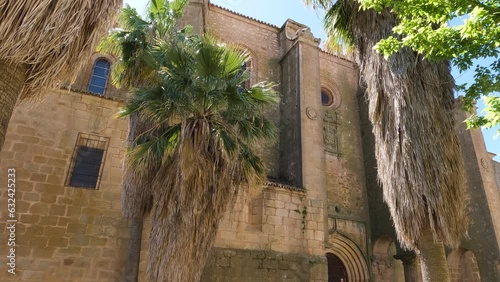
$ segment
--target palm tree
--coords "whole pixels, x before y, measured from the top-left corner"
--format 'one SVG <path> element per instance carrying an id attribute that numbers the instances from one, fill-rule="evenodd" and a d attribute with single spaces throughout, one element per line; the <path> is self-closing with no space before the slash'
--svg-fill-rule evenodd
<path id="1" fill-rule="evenodd" d="M 458 245 L 461 237 L 467 230 L 467 224 L 465 208 L 464 171 L 460 147 L 455 131 L 453 90 L 455 84 L 447 61 L 433 62 L 421 58 L 414 52 L 408 49 L 403 49 L 386 60 L 372 48 L 380 40 L 392 34 L 392 29 L 398 20 L 387 8 L 379 13 L 373 10 L 360 11 L 358 0 L 304 0 L 308 3 L 325 10 L 325 26 L 330 35 L 340 38 L 342 42 L 352 43 L 356 50 L 356 58 L 363 80 L 366 85 L 366 95 L 369 105 L 369 117 L 372 122 L 379 179 L 383 187 L 384 199 L 388 204 L 398 238 L 403 247 L 416 250 L 420 256 L 424 281 L 449 281 L 443 243 L 453 247 Z"/>
<path id="2" fill-rule="evenodd" d="M 158 0 L 150 0 L 148 7 L 148 16 L 146 20 L 139 16 L 136 10 L 127 5 L 120 13 L 118 28 L 115 29 L 98 44 L 97 51 L 114 55 L 119 60 L 113 66 L 111 76 L 112 82 L 115 86 L 127 89 L 150 84 L 155 85 L 161 81 L 158 74 L 159 64 L 162 55 L 152 50 L 158 39 L 171 40 L 175 33 L 176 24 L 183 14 L 183 10 L 187 4 L 188 0 L 176 0 L 172 1 Z M 130 282 L 138 280 L 143 224 L 144 217 L 150 214 L 152 206 L 152 181 L 158 170 L 162 158 L 157 159 L 150 159 L 142 165 L 131 167 L 126 158 L 124 162 L 122 184 L 123 188 L 122 199 L 123 215 L 130 220 L 131 224 L 129 246 L 125 274 L 125 281 Z M 135 113 L 129 116 L 128 147 L 135 147 L 137 138 L 151 136 L 151 125 L 142 119 L 139 114 Z"/>
<path id="3" fill-rule="evenodd" d="M 242 70 L 241 66 L 248 58 L 247 54 L 233 47 L 220 44 L 211 37 L 188 36 L 178 40 L 164 41 L 159 40 L 154 49 L 163 56 L 160 69 L 161 79 L 160 83 L 136 90 L 121 115 L 125 116 L 137 114 L 151 126 L 148 133 L 137 138 L 127 157 L 129 166 L 133 169 L 147 167 L 151 160 L 161 160 L 161 166 L 153 180 L 153 217 L 147 274 L 150 281 L 199 281 L 207 256 L 214 241 L 219 223 L 225 211 L 232 205 L 239 190 L 246 183 L 264 179 L 265 173 L 263 163 L 253 150 L 254 143 L 261 139 L 273 138 L 275 134 L 274 124 L 263 115 L 267 106 L 278 101 L 272 84 L 260 83 L 246 89 L 242 86 L 249 77 L 248 70 Z"/>
<path id="4" fill-rule="evenodd" d="M 55 87 L 61 79 L 70 77 L 78 70 L 78 66 L 89 58 L 100 38 L 114 22 L 114 16 L 122 4 L 122 0 L 70 1 L 56 1 L 42 0 L 12 1 L 0 0 L 0 70 L 0 143 L 0 151 L 5 140 L 5 135 L 13 110 L 18 99 L 32 97 L 44 87 Z"/>

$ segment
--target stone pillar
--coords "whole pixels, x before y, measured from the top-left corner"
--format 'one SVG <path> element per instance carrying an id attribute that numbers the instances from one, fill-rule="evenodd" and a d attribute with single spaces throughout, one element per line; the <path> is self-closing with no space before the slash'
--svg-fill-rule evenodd
<path id="1" fill-rule="evenodd" d="M 322 121 L 322 110 L 320 98 L 320 73 L 318 39 L 314 38 L 309 28 L 289 19 L 282 28 L 280 35 L 283 56 L 281 60 L 282 72 L 282 90 L 283 94 L 282 109 L 283 119 L 287 119 L 291 122 L 284 121 L 283 135 L 281 137 L 283 148 L 281 155 L 282 170 L 281 175 L 293 184 L 307 189 L 309 195 L 318 198 L 324 198 L 325 174 L 325 168 Z"/>
<path id="2" fill-rule="evenodd" d="M 326 193 L 325 160 L 323 138 L 323 111 L 320 98 L 321 87 L 320 83 L 319 40 L 314 37 L 309 28 L 292 20 L 288 20 L 281 29 L 279 36 L 282 49 L 282 57 L 280 62 L 282 70 L 282 95 L 281 114 L 282 126 L 280 130 L 281 148 L 280 156 L 281 168 L 281 177 L 296 186 L 302 187 L 307 190 L 308 204 L 311 208 L 320 211 L 313 220 L 322 222 L 320 230 L 314 231 L 314 238 L 308 238 L 307 242 L 308 249 L 312 252 L 323 252 L 323 245 L 321 241 L 326 239 L 325 234 L 327 229 L 326 222 Z"/>
<path id="3" fill-rule="evenodd" d="M 465 125 L 462 121 L 467 117 L 467 114 L 460 110 L 460 104 L 455 111 L 456 125 L 462 149 L 467 180 L 467 195 L 469 199 L 468 209 L 469 219 L 468 239 L 462 241 L 460 247 L 473 252 L 476 257 L 482 281 L 500 281 L 500 273 L 496 271 L 496 262 L 500 256 L 500 194 L 498 188 L 499 183 L 496 182 L 494 165 L 490 155 L 486 150 L 483 137 L 480 129 L 475 129 L 467 130 Z"/>
<path id="4" fill-rule="evenodd" d="M 206 21 L 208 10 L 208 0 L 190 0 L 188 5 L 185 11 L 184 16 L 181 22 L 181 27 L 188 25 L 193 26 L 193 32 L 200 35 L 206 33 Z"/>
<path id="5" fill-rule="evenodd" d="M 413 253 L 400 253 L 402 254 L 395 255 L 394 258 L 402 261 L 404 269 L 405 281 L 406 282 L 418 282 L 420 281 L 419 277 L 419 273 L 420 269 L 418 268 L 417 259 L 416 255 Z"/>

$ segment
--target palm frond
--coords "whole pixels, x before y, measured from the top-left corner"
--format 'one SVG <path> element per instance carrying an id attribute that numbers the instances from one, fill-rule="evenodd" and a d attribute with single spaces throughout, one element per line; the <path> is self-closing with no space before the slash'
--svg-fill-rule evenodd
<path id="1" fill-rule="evenodd" d="M 377 42 L 392 35 L 398 18 L 388 9 L 384 9 L 379 12 L 372 10 L 360 10 L 358 1 L 338 0 L 331 6 L 327 0 L 307 1 L 326 8 L 325 23 L 330 37 L 354 43 L 357 51 L 357 61 L 363 81 L 366 85 L 366 94 L 369 105 L 369 117 L 373 127 L 378 176 L 383 188 L 384 199 L 387 203 L 393 220 L 398 239 L 405 248 L 416 249 L 421 238 L 423 227 L 430 225 L 434 236 L 450 246 L 456 246 L 467 229 L 467 218 L 465 204 L 465 183 L 463 162 L 455 126 L 453 100 L 454 83 L 450 71 L 448 62 L 433 62 L 419 59 L 415 53 L 408 49 L 402 49 L 387 60 L 373 48 Z"/>
<path id="2" fill-rule="evenodd" d="M 19 65 L 28 66 L 26 84 L 21 93 L 21 97 L 25 98 L 39 92 L 43 87 L 54 87 L 63 80 L 71 79 L 79 70 L 82 64 L 86 62 L 91 55 L 100 39 L 115 24 L 115 17 L 122 4 L 122 0 L 69 1 L 33 0 L 25 1 L 2 1 L 2 11 L 0 15 L 0 60 Z"/>
<path id="3" fill-rule="evenodd" d="M 148 163 L 157 161 L 163 155 L 160 168 L 153 182 L 154 197 L 153 228 L 150 239 L 155 248 L 150 250 L 150 260 L 148 266 L 148 276 L 153 281 L 162 281 L 168 276 L 171 281 L 198 281 L 204 261 L 217 231 L 217 226 L 224 212 L 233 202 L 240 186 L 245 182 L 261 180 L 265 177 L 264 164 L 253 150 L 255 141 L 273 137 L 275 132 L 274 124 L 264 116 L 265 107 L 278 102 L 274 84 L 260 83 L 248 89 L 242 89 L 241 85 L 248 76 L 248 71 L 241 71 L 241 65 L 248 59 L 246 54 L 230 46 L 219 44 L 214 38 L 208 37 L 199 38 L 188 36 L 175 41 L 159 40 L 152 50 L 158 55 L 161 66 L 158 73 L 162 81 L 150 87 L 137 89 L 121 113 L 122 117 L 137 114 L 142 119 L 149 121 L 154 128 L 145 138 L 137 138 L 127 157 L 132 166 L 149 167 Z M 165 260 L 166 256 L 174 257 L 178 264 L 172 264 Z"/>
<path id="4" fill-rule="evenodd" d="M 327 50 L 334 53 L 352 53 L 353 49 L 353 36 L 350 22 L 353 17 L 352 13 L 356 11 L 350 8 L 350 4 L 348 0 L 339 0 L 335 1 L 327 0 L 304 0 L 305 4 L 311 6 L 315 9 L 324 12 L 324 16 L 323 20 L 324 28 L 327 34 L 327 38 L 324 45 Z"/>
<path id="5" fill-rule="evenodd" d="M 112 74 L 112 82 L 115 86 L 129 88 L 136 87 L 142 85 L 152 85 L 159 81 L 158 74 L 158 70 L 162 62 L 158 60 L 162 56 L 154 52 L 153 48 L 158 40 L 168 40 L 176 35 L 176 23 L 182 16 L 188 1 L 184 0 L 177 0 L 173 1 L 163 0 L 151 0 L 149 7 L 149 19 L 142 19 L 135 9 L 127 5 L 122 11 L 120 15 L 120 26 L 108 36 L 102 40 L 98 47 L 98 51 L 113 54 L 120 59 L 113 67 Z"/>

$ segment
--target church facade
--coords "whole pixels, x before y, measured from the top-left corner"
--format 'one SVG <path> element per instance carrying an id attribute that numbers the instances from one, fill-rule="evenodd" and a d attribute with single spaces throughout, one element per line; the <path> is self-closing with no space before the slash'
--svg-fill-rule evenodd
<path id="1" fill-rule="evenodd" d="M 220 225 L 216 242 L 203 273 L 203 281 L 420 281 L 415 254 L 400 249 L 377 180 L 372 136 L 363 90 L 359 85 L 358 69 L 352 61 L 323 51 L 308 27 L 291 20 L 277 27 L 209 3 L 205 0 L 191 0 L 184 19 L 199 33 L 208 32 L 222 42 L 233 44 L 249 52 L 250 84 L 265 80 L 277 82 L 281 100 L 279 106 L 268 111 L 279 128 L 279 138 L 270 144 L 261 144 L 259 152 L 266 162 L 269 181 L 263 185 L 245 188 Z M 8 183 L 8 169 L 15 169 L 15 274 L 8 272 L 12 258 L 8 239 L 12 237 L 7 206 L 12 191 L 3 188 L 0 200 L 0 263 L 5 269 L 0 270 L 0 281 L 123 281 L 130 229 L 121 214 L 121 166 L 126 144 L 128 122 L 114 117 L 127 95 L 109 84 L 109 70 L 116 58 L 103 54 L 95 54 L 72 85 L 59 90 L 47 91 L 37 104 L 20 103 L 15 110 L 0 158 L 0 182 Z M 486 150 L 480 130 L 467 130 L 460 122 L 457 126 L 466 167 L 471 224 L 468 236 L 458 250 L 448 250 L 448 262 L 452 281 L 498 281 L 500 277 L 500 172 L 500 166 Z M 147 219 L 143 233 L 139 281 L 144 281 L 150 223 Z M 456 120 L 462 121 L 466 114 L 456 111 Z"/>

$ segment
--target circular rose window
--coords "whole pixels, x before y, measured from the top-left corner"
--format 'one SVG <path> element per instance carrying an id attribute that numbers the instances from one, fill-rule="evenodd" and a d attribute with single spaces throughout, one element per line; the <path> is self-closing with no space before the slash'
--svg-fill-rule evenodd
<path id="1" fill-rule="evenodd" d="M 340 104 L 340 100 L 335 94 L 335 96 L 328 90 L 324 88 L 322 88 L 321 91 L 321 99 L 322 105 L 326 107 L 330 107 L 337 108 Z"/>
<path id="2" fill-rule="evenodd" d="M 321 92 L 321 101 L 323 106 L 327 107 L 331 106 L 334 102 L 334 98 L 332 94 L 327 90 L 326 89 L 322 89 Z"/>

